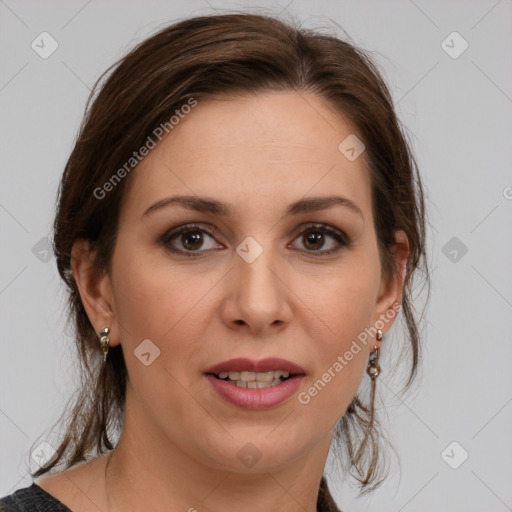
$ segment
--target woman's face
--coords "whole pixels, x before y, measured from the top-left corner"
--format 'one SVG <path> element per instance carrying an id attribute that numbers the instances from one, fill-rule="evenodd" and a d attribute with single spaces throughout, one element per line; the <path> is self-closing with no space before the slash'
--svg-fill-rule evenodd
<path id="1" fill-rule="evenodd" d="M 361 334 L 378 322 L 385 333 L 393 322 L 393 305 L 400 301 L 400 285 L 382 275 L 372 214 L 370 181 L 361 146 L 354 146 L 355 128 L 311 93 L 279 92 L 251 96 L 200 101 L 146 157 L 133 172 L 121 212 L 111 274 L 104 277 L 102 290 L 111 310 L 111 344 L 121 343 L 129 374 L 125 428 L 144 436 L 142 443 L 166 443 L 210 467 L 238 472 L 267 471 L 303 458 L 320 447 L 325 455 L 334 428 L 353 398 L 364 374 L 376 337 Z M 208 373 L 235 372 L 227 378 L 253 380 L 256 375 L 235 373 L 259 369 L 261 382 L 277 376 L 266 371 L 285 369 L 287 362 L 255 364 L 266 358 L 281 358 L 296 365 L 292 380 L 258 390 L 241 383 L 222 382 Z M 155 208 L 155 204 L 174 196 L 191 196 L 189 203 L 173 201 Z M 211 368 L 234 358 L 247 358 L 245 367 L 235 363 Z M 169 233 L 187 225 L 188 234 Z M 322 203 L 334 195 L 344 199 Z"/>

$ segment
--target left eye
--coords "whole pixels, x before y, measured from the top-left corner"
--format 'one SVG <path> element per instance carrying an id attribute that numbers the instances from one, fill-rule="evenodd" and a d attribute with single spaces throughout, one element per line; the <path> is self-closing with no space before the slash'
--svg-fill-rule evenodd
<path id="1" fill-rule="evenodd" d="M 315 224 L 308 227 L 300 233 L 299 238 L 307 249 L 307 252 L 317 252 L 322 255 L 329 254 L 339 251 L 341 248 L 349 245 L 349 240 L 343 233 L 324 224 Z M 329 238 L 331 241 L 330 246 L 327 250 L 324 247 Z"/>
<path id="2" fill-rule="evenodd" d="M 179 253 L 188 256 L 197 256 L 206 251 L 225 248 L 224 246 L 216 242 L 212 233 L 201 227 L 193 225 L 187 225 L 170 231 L 162 237 L 162 244 L 169 248 L 173 252 Z M 330 254 L 339 250 L 349 245 L 348 238 L 340 231 L 333 229 L 326 225 L 322 224 L 314 224 L 301 231 L 295 240 L 301 241 L 305 249 L 298 249 L 311 253 L 317 253 L 320 255 Z M 202 247 L 205 243 L 205 236 L 211 240 L 209 247 Z M 181 248 L 176 247 L 175 243 L 179 243 Z M 288 247 L 296 248 L 291 243 Z M 328 249 L 324 248 L 328 242 Z"/>

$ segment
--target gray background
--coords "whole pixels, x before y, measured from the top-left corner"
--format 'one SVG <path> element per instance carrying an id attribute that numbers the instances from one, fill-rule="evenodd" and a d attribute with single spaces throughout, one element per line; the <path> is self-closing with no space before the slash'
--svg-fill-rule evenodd
<path id="1" fill-rule="evenodd" d="M 390 374 L 383 374 L 379 386 L 387 407 L 388 434 L 397 454 L 392 463 L 391 475 L 382 488 L 368 498 L 356 499 L 356 490 L 333 469 L 328 480 L 342 509 L 354 511 L 512 511 L 512 439 L 509 433 L 512 415 L 512 339 L 510 317 L 512 310 L 511 231 L 512 196 L 511 151 L 512 119 L 512 1 L 410 1 L 282 0 L 281 5 L 275 2 L 167 1 L 1 1 L 0 6 L 0 42 L 1 176 L 0 203 L 1 246 L 0 287 L 1 336 L 0 379 L 0 496 L 32 483 L 26 472 L 30 446 L 49 431 L 73 389 L 72 334 L 64 330 L 64 297 L 52 256 L 47 251 L 58 181 L 70 151 L 90 87 L 99 74 L 137 42 L 169 22 L 183 17 L 248 7 L 267 7 L 266 12 L 297 17 L 310 27 L 331 27 L 343 38 L 342 26 L 355 43 L 372 52 L 392 89 L 398 114 L 408 129 L 427 190 L 431 226 L 429 230 L 433 288 L 424 331 L 426 343 L 422 379 L 406 396 L 399 396 Z M 43 60 L 30 46 L 42 31 L 48 31 L 60 46 L 51 56 Z M 457 36 L 446 39 L 455 30 L 470 46 L 455 59 L 464 42 Z M 384 368 L 393 355 L 384 353 Z M 465 451 L 470 455 L 461 465 Z"/>

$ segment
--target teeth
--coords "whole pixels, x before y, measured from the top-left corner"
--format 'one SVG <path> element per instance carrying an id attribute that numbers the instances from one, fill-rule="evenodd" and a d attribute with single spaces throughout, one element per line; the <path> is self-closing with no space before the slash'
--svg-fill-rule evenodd
<path id="1" fill-rule="evenodd" d="M 262 383 L 266 382 L 270 382 L 275 379 L 274 378 L 274 373 L 273 371 L 270 371 L 266 372 L 259 372 L 255 374 L 255 381 Z"/>
<path id="2" fill-rule="evenodd" d="M 239 387 L 250 389 L 263 389 L 281 384 L 283 378 L 287 378 L 291 375 L 288 371 L 276 370 L 275 371 L 259 372 L 252 372 L 244 371 L 240 372 L 232 371 L 219 373 L 218 377 L 224 380 Z"/>
<path id="3" fill-rule="evenodd" d="M 270 382 L 246 381 L 241 380 L 233 381 L 228 381 L 229 383 L 237 386 L 242 388 L 253 389 L 262 389 L 275 386 L 281 384 L 282 381 L 278 378 L 273 380 Z"/>
<path id="4" fill-rule="evenodd" d="M 226 372 L 222 372 L 218 375 L 220 379 L 224 379 L 229 378 L 229 380 L 234 381 L 254 382 L 267 383 L 280 378 L 285 378 L 289 377 L 290 373 L 286 371 L 276 370 L 277 371 L 257 372 L 250 372 L 246 371 L 238 372 L 234 371 Z"/>

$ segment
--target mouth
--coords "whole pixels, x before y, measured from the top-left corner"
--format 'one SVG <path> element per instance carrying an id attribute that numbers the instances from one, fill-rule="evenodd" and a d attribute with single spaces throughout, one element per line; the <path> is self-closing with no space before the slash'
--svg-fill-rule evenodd
<path id="1" fill-rule="evenodd" d="M 266 409 L 278 406 L 292 397 L 298 390 L 306 375 L 305 370 L 298 364 L 279 358 L 267 358 L 259 361 L 242 358 L 238 358 L 219 363 L 207 369 L 204 373 L 206 377 L 221 398 L 236 406 L 251 409 Z"/>

